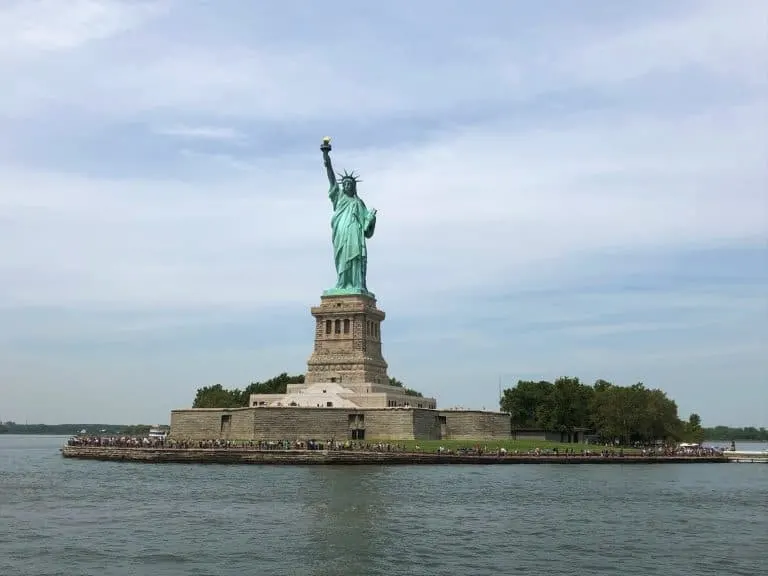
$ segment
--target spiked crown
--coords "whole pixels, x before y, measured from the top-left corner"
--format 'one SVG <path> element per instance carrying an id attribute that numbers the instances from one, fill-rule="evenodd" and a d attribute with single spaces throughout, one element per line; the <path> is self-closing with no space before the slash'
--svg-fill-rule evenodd
<path id="1" fill-rule="evenodd" d="M 351 172 L 347 172 L 346 170 L 342 173 L 337 173 L 339 180 L 340 184 L 345 181 L 352 181 L 356 183 L 362 182 L 359 177 L 354 170 Z"/>

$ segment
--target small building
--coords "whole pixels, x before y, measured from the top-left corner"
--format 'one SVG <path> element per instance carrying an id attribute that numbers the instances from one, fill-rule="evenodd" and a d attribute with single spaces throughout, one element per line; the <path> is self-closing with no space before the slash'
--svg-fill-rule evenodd
<path id="1" fill-rule="evenodd" d="M 586 443 L 588 429 L 576 427 L 570 431 L 555 431 L 538 428 L 512 428 L 511 433 L 511 438 L 517 440 L 528 440 L 545 441 L 563 443 Z"/>
<path id="2" fill-rule="evenodd" d="M 335 382 L 288 384 L 286 394 L 251 394 L 249 407 L 300 407 L 375 408 L 406 407 L 436 409 L 436 399 L 413 396 L 405 394 L 404 389 L 387 384 L 367 383 L 356 383 L 342 384 Z"/>

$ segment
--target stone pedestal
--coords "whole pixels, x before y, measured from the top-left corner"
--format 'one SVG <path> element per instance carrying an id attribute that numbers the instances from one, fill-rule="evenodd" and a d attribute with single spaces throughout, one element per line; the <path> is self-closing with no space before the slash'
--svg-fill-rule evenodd
<path id="1" fill-rule="evenodd" d="M 359 388 L 353 385 L 372 384 L 388 385 L 387 364 L 382 355 L 381 348 L 381 325 L 386 313 L 376 308 L 376 299 L 369 295 L 322 295 L 320 306 L 311 308 L 311 312 L 316 320 L 314 350 L 308 361 L 308 370 L 306 376 L 306 384 L 323 383 L 338 383 L 346 387 Z"/>

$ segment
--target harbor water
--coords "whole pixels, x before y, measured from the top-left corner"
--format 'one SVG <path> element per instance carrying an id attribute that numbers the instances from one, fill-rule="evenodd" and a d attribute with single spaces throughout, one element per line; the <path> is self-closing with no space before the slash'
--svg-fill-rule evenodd
<path id="1" fill-rule="evenodd" d="M 113 463 L 63 459 L 58 452 L 64 437 L 0 436 L 0 575 L 51 576 L 206 575 L 474 575 L 706 575 L 755 576 L 768 567 L 768 466 L 738 464 L 562 466 L 279 467 Z M 738 449 L 763 449 L 741 444 Z"/>

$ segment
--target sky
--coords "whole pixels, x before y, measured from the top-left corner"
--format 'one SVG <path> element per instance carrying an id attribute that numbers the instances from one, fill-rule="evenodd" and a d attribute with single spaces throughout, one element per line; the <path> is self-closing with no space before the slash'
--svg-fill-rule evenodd
<path id="1" fill-rule="evenodd" d="M 523 380 L 574 376 L 664 389 L 678 404 L 681 417 L 698 412 L 706 425 L 768 426 L 768 4 L 759 0 L 610 2 L 593 0 L 485 1 L 479 10 L 460 0 L 408 2 L 185 0 L 4 0 L 0 5 L 0 383 L 0 421 L 168 423 L 170 409 L 190 407 L 198 386 L 242 387 L 280 373 L 304 373 L 315 328 L 309 309 L 335 281 L 330 239 L 331 209 L 319 145 L 323 136 L 332 136 L 334 165 L 361 173 L 360 196 L 379 212 L 376 233 L 369 243 L 368 284 L 387 316 L 380 330 L 390 374 L 448 406 L 496 409 L 500 390 Z"/>

